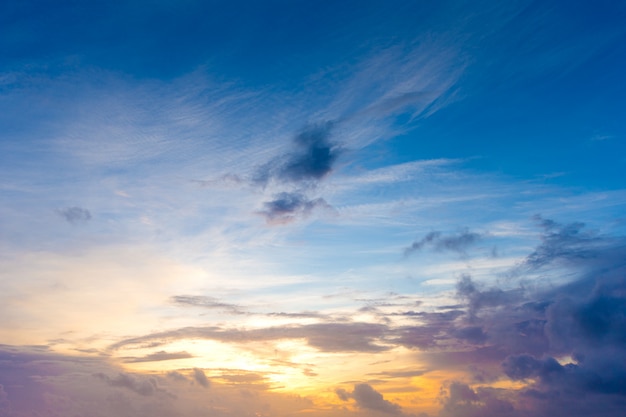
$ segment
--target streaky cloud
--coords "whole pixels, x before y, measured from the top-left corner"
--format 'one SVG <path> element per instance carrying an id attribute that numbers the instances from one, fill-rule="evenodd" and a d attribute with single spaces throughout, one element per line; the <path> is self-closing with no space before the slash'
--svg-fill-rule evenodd
<path id="1" fill-rule="evenodd" d="M 469 229 L 464 229 L 457 233 L 449 235 L 444 235 L 438 231 L 431 232 L 421 239 L 412 243 L 409 247 L 403 251 L 406 257 L 427 247 L 439 252 L 449 251 L 461 254 L 465 254 L 467 249 L 481 239 L 484 236 L 475 232 L 470 232 Z"/>
<path id="2" fill-rule="evenodd" d="M 193 339 L 205 339 L 235 344 L 284 339 L 305 339 L 309 345 L 325 352 L 379 352 L 389 350 L 389 346 L 380 343 L 384 340 L 388 328 L 386 325 L 362 322 L 352 323 L 321 323 L 305 325 L 293 325 L 244 330 L 245 329 L 231 329 L 214 326 L 210 327 L 189 327 L 162 332 L 123 340 L 110 346 L 110 350 L 118 350 L 122 348 L 136 346 L 151 347 L 158 346 L 178 340 Z"/>
<path id="3" fill-rule="evenodd" d="M 123 362 L 130 363 L 153 362 L 172 360 L 181 359 L 187 359 L 195 357 L 187 352 L 172 352 L 160 351 L 140 357 L 129 358 L 125 358 Z"/>

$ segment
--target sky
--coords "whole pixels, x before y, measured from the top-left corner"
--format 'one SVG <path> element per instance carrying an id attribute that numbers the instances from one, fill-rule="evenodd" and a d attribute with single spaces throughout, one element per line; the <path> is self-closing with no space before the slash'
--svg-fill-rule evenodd
<path id="1" fill-rule="evenodd" d="M 165 0 L 53 1 L 0 1 L 0 417 L 60 416 L 119 417 L 346 417 L 472 417 L 621 416 L 626 405 L 626 183 L 626 2 L 615 0 L 443 0 L 227 1 Z"/>

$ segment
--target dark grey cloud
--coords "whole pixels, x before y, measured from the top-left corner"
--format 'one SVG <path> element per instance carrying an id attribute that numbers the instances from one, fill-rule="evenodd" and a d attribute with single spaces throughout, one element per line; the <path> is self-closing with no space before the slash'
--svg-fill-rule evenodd
<path id="1" fill-rule="evenodd" d="M 461 340 L 466 341 L 472 344 L 479 345 L 485 343 L 487 339 L 487 335 L 484 331 L 482 327 L 478 326 L 468 326 L 466 327 L 456 328 L 451 330 L 450 333 L 454 338 Z"/>
<path id="2" fill-rule="evenodd" d="M 179 359 L 184 359 L 191 358 L 195 357 L 187 352 L 170 352 L 161 351 L 150 354 L 141 357 L 125 358 L 124 362 L 130 363 L 151 362 L 172 360 Z"/>
<path id="3" fill-rule="evenodd" d="M 264 202 L 263 207 L 258 213 L 264 217 L 269 224 L 286 224 L 309 216 L 314 211 L 318 209 L 333 210 L 331 206 L 322 198 L 313 198 L 306 195 L 306 191 L 315 189 L 318 182 L 331 173 L 341 150 L 339 146 L 330 140 L 332 131 L 336 123 L 331 121 L 322 123 L 308 125 L 293 138 L 292 151 L 275 158 L 257 169 L 256 173 L 252 179 L 253 184 L 264 187 L 272 182 L 283 186 L 289 186 L 290 189 L 275 194 L 271 200 Z"/>
<path id="4" fill-rule="evenodd" d="M 491 381 L 504 376 L 516 381 L 524 380 L 530 385 L 521 391 L 473 389 L 462 384 L 452 385 L 443 402 L 442 416 L 492 416 L 499 415 L 545 417 L 554 415 L 587 416 L 619 416 L 619 408 L 626 405 L 626 295 L 626 238 L 603 236 L 586 230 L 582 223 L 562 224 L 536 216 L 536 220 L 542 230 L 539 245 L 508 275 L 510 284 L 513 277 L 518 278 L 518 285 L 505 288 L 484 285 L 465 275 L 457 283 L 457 295 L 463 302 L 466 313 L 449 322 L 449 331 L 436 334 L 435 341 L 449 350 L 432 349 L 438 344 L 430 344 L 432 353 L 425 357 L 431 365 L 456 367 L 471 363 L 474 374 Z M 456 351 L 450 350 L 450 337 L 481 347 Z M 426 320 L 422 335 L 440 328 Z"/>
<path id="5" fill-rule="evenodd" d="M 210 386 L 210 382 L 206 376 L 203 370 L 199 368 L 194 368 L 193 371 L 193 377 L 196 382 L 200 385 L 205 388 L 209 388 Z"/>
<path id="6" fill-rule="evenodd" d="M 260 184 L 266 184 L 271 180 L 282 182 L 300 183 L 320 180 L 330 173 L 336 160 L 340 153 L 340 147 L 330 142 L 330 138 L 334 123 L 329 121 L 324 123 L 314 124 L 307 126 L 298 134 L 293 139 L 294 150 L 278 158 L 259 168 L 254 181 Z"/>
<path id="7" fill-rule="evenodd" d="M 264 209 L 259 212 L 265 218 L 268 223 L 275 224 L 286 224 L 300 218 L 307 218 L 314 210 L 321 209 L 332 210 L 332 207 L 322 198 L 310 199 L 302 193 L 294 192 L 283 192 L 274 196 L 273 200 L 264 203 Z"/>
<path id="8" fill-rule="evenodd" d="M 412 243 L 404 252 L 405 256 L 407 256 L 426 248 L 430 248 L 438 252 L 449 251 L 461 254 L 465 254 L 468 248 L 480 240 L 483 236 L 482 234 L 471 232 L 467 229 L 464 229 L 455 234 L 445 235 L 438 231 L 431 232 L 421 239 Z"/>
<path id="9" fill-rule="evenodd" d="M 79 207 L 75 206 L 73 207 L 69 207 L 62 209 L 57 210 L 57 213 L 62 217 L 68 222 L 73 224 L 82 223 L 89 221 L 92 217 L 90 212 L 86 209 Z"/>
<path id="10" fill-rule="evenodd" d="M 354 399 L 358 408 L 376 411 L 388 414 L 401 414 L 401 406 L 384 399 L 383 395 L 371 386 L 371 385 L 364 383 L 354 385 L 353 391 L 351 393 L 342 388 L 335 389 L 335 392 L 342 401 L 349 401 L 350 399 Z"/>

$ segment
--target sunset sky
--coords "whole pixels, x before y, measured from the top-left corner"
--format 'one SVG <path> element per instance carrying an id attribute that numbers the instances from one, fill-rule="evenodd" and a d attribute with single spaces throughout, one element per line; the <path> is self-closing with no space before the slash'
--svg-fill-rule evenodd
<path id="1" fill-rule="evenodd" d="M 0 417 L 350 417 L 473 417 L 624 416 L 626 396 L 626 2 L 615 0 L 406 0 L 260 0 L 256 1 L 136 0 L 82 1 L 0 1 Z"/>

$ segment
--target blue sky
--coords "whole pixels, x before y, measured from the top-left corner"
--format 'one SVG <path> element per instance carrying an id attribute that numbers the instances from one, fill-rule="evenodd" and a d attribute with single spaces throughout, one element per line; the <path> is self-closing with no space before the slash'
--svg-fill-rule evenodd
<path id="1" fill-rule="evenodd" d="M 270 1 L 6 2 L 0 5 L 0 337 L 0 415 L 191 416 L 296 416 L 549 416 L 560 410 L 574 416 L 617 416 L 626 404 L 625 278 L 625 129 L 626 5 L 616 1 Z"/>

